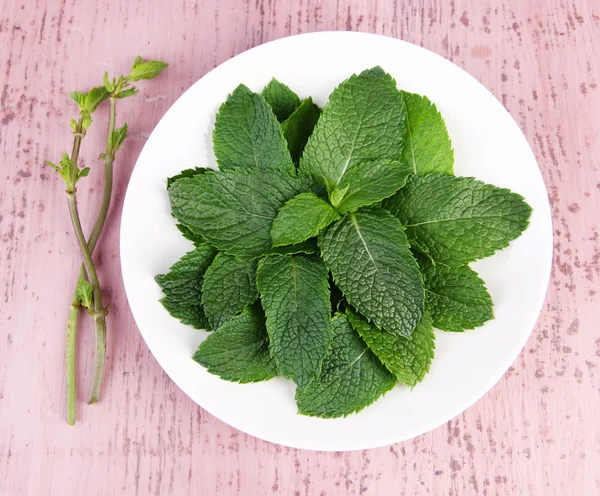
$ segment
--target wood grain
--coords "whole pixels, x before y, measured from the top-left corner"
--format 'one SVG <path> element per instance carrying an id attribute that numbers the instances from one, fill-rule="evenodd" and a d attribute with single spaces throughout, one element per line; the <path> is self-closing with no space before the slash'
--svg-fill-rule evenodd
<path id="1" fill-rule="evenodd" d="M 85 0 L 28 1 L 0 0 L 0 149 L 2 154 L 0 208 L 0 494 L 175 495 L 193 494 L 400 495 L 595 495 L 600 493 L 600 286 L 600 133 L 599 71 L 600 5 L 596 0 L 502 0 L 338 1 L 214 0 L 183 1 Z M 540 163 L 551 199 L 555 233 L 554 269 L 545 308 L 526 347 L 504 378 L 481 401 L 448 424 L 411 441 L 384 448 L 350 453 L 318 453 L 282 448 L 242 434 L 204 412 L 175 387 L 149 353 L 130 314 L 119 273 L 118 228 L 124 192 L 136 158 L 153 126 L 181 92 L 216 65 L 257 44 L 298 32 L 344 29 L 381 33 L 411 41 L 445 56 L 475 76 L 499 98 L 522 128 Z M 118 120 L 128 122 L 131 134 L 117 160 L 114 205 L 98 250 L 100 273 L 111 306 L 107 377 L 101 403 L 90 408 L 83 405 L 91 370 L 92 332 L 86 320 L 79 335 L 78 425 L 69 428 L 64 421 L 64 330 L 72 284 L 79 259 L 68 221 L 62 185 L 43 165 L 44 158 L 56 159 L 69 144 L 68 120 L 76 110 L 66 97 L 69 91 L 98 85 L 102 73 L 126 71 L 136 54 L 167 60 L 172 65 L 161 79 L 143 85 L 139 96 L 120 105 Z M 87 137 L 82 156 L 93 172 L 81 186 L 84 222 L 89 225 L 99 202 L 101 168 L 97 159 L 104 137 L 100 126 Z"/>

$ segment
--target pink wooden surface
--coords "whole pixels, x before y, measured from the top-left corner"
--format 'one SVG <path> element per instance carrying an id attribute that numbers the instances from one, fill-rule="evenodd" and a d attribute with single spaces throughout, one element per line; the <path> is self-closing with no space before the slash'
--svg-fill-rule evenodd
<path id="1" fill-rule="evenodd" d="M 234 0 L 162 1 L 106 0 L 0 0 L 0 140 L 2 184 L 0 192 L 0 494 L 55 495 L 312 494 L 435 495 L 595 495 L 600 493 L 600 287 L 600 191 L 599 100 L 600 5 L 596 0 L 366 1 L 356 0 L 318 1 Z M 180 93 L 213 67 L 254 45 L 291 34 L 328 29 L 360 30 L 386 34 L 416 43 L 447 57 L 474 75 L 503 102 L 525 133 L 540 163 L 551 199 L 555 233 L 554 269 L 544 311 L 524 350 L 504 378 L 481 401 L 448 424 L 408 442 L 384 448 L 350 453 L 318 453 L 282 448 L 242 434 L 203 411 L 172 384 L 144 345 L 127 305 L 120 275 L 118 248 L 119 215 L 131 168 L 155 124 Z M 67 218 L 62 184 L 42 163 L 45 158 L 56 159 L 69 145 L 68 119 L 76 112 L 66 93 L 98 84 L 103 71 L 126 71 L 136 54 L 167 60 L 172 65 L 159 80 L 141 85 L 141 94 L 119 106 L 118 118 L 127 120 L 131 134 L 117 159 L 114 207 L 99 247 L 100 273 L 111 306 L 106 383 L 99 405 L 84 407 L 90 376 L 92 338 L 89 325 L 81 327 L 79 349 L 78 422 L 74 428 L 64 424 L 64 330 L 71 289 L 79 258 Z M 83 145 L 83 158 L 93 171 L 79 189 L 91 201 L 82 206 L 85 222 L 91 219 L 99 200 L 101 166 L 96 159 L 104 136 L 97 126 Z"/>

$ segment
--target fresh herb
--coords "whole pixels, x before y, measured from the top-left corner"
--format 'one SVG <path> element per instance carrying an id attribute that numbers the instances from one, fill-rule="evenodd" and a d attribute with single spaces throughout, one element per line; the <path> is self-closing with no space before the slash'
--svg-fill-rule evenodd
<path id="1" fill-rule="evenodd" d="M 220 252 L 206 271 L 202 287 L 202 304 L 212 328 L 216 330 L 223 324 L 257 300 L 259 295 L 256 286 L 256 277 L 257 261 L 239 258 Z"/>
<path id="2" fill-rule="evenodd" d="M 106 316 L 109 307 L 104 305 L 101 286 L 92 256 L 105 222 L 111 199 L 114 159 L 127 134 L 128 127 L 125 122 L 122 127 L 116 127 L 116 105 L 118 100 L 134 95 L 139 91 L 130 83 L 143 79 L 150 79 L 155 77 L 168 65 L 159 61 L 145 61 L 137 57 L 129 74 L 110 79 L 105 72 L 102 86 L 93 88 L 86 93 L 72 92 L 69 96 L 78 105 L 79 113 L 77 119 L 71 119 L 70 124 L 74 138 L 73 146 L 71 154 L 64 153 L 58 165 L 47 160 L 47 164 L 61 176 L 65 184 L 70 216 L 73 227 L 84 261 L 79 272 L 78 280 L 71 303 L 67 328 L 66 370 L 67 382 L 67 422 L 72 425 L 75 421 L 75 356 L 78 310 L 82 305 L 92 317 L 94 322 L 96 343 L 94 373 L 89 399 L 90 404 L 98 400 L 104 367 L 106 348 Z M 81 144 L 92 123 L 92 115 L 102 103 L 109 100 L 109 117 L 105 151 L 99 155 L 104 165 L 103 199 L 96 220 L 87 240 L 80 220 L 77 201 L 77 185 L 80 179 L 88 175 L 90 168 L 80 168 L 79 159 Z"/>
<path id="3" fill-rule="evenodd" d="M 321 260 L 314 256 L 298 255 L 273 255 L 264 258 L 260 261 L 257 274 L 257 283 L 261 298 L 267 317 L 267 329 L 271 342 L 270 351 L 281 374 L 292 379 L 299 385 L 305 385 L 319 373 L 322 361 L 331 344 L 330 300 L 327 269 Z"/>
<path id="4" fill-rule="evenodd" d="M 491 255 L 496 251 L 505 247 L 522 233 L 528 224 L 531 209 L 521 196 L 506 189 L 496 187 L 471 178 L 434 173 L 422 177 L 413 175 L 397 194 L 384 202 L 384 207 L 397 217 L 406 229 L 406 233 L 414 249 L 425 254 L 433 261 L 452 266 L 459 266 Z"/>
<path id="5" fill-rule="evenodd" d="M 229 320 L 214 333 L 202 342 L 193 357 L 195 361 L 204 366 L 213 374 L 217 375 L 226 380 L 235 382 L 246 383 L 269 380 L 277 375 L 277 370 L 274 362 L 269 353 L 269 339 L 266 329 L 263 309 L 259 305 L 249 307 Z"/>
<path id="6" fill-rule="evenodd" d="M 286 202 L 279 210 L 271 228 L 271 236 L 274 247 L 296 244 L 317 236 L 320 231 L 339 218 L 339 214 L 330 204 L 313 193 L 308 192 L 299 194 Z"/>
<path id="7" fill-rule="evenodd" d="M 492 300 L 479 276 L 466 264 L 502 250 L 527 227 L 531 209 L 520 195 L 476 180 L 453 175 L 454 151 L 444 122 L 435 105 L 425 97 L 397 90 L 395 80 L 378 67 L 351 76 L 334 90 L 322 111 L 308 98 L 303 101 L 287 86 L 273 79 L 260 95 L 241 84 L 218 110 L 214 132 L 214 150 L 220 170 L 190 169 L 168 180 L 168 195 L 180 231 L 200 249 L 218 253 L 210 265 L 190 274 L 180 269 L 189 254 L 157 280 L 167 295 L 162 303 L 175 318 L 195 326 L 205 318 L 215 332 L 201 344 L 193 359 L 224 380 L 243 382 L 266 380 L 278 374 L 293 380 L 297 386 L 296 400 L 301 414 L 330 418 L 345 416 L 365 408 L 400 382 L 412 388 L 424 379 L 434 358 L 436 329 L 459 332 L 478 327 L 493 317 Z"/>
<path id="8" fill-rule="evenodd" d="M 289 87 L 273 78 L 263 90 L 261 94 L 265 101 L 271 108 L 278 121 L 282 122 L 289 118 L 298 108 L 300 105 L 300 99 Z"/>
<path id="9" fill-rule="evenodd" d="M 382 364 L 357 333 L 350 325 L 345 314 L 335 314 L 332 319 L 333 337 L 331 348 L 323 361 L 322 370 L 318 377 L 310 383 L 297 388 L 296 397 L 299 413 L 306 415 L 328 418 L 342 417 L 361 410 L 375 401 L 395 385 L 395 378 Z"/>

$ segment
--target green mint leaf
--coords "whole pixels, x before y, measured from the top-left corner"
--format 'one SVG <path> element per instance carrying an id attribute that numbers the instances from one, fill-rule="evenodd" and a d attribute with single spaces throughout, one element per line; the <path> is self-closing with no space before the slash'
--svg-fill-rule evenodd
<path id="1" fill-rule="evenodd" d="M 183 170 L 178 174 L 167 179 L 167 190 L 175 182 L 180 179 L 185 178 L 189 178 L 199 174 L 203 174 L 207 171 L 213 170 L 209 168 L 198 167 Z"/>
<path id="2" fill-rule="evenodd" d="M 83 307 L 89 310 L 92 308 L 93 298 L 93 289 L 90 283 L 85 279 L 80 279 L 78 283 L 76 291 L 78 300 Z"/>
<path id="3" fill-rule="evenodd" d="M 296 397 L 299 413 L 306 415 L 327 418 L 344 417 L 365 408 L 394 387 L 396 381 L 350 325 L 345 314 L 336 314 L 333 319 L 333 338 L 331 350 L 323 362 L 322 370 L 318 378 L 306 385 L 297 387 Z"/>
<path id="4" fill-rule="evenodd" d="M 88 129 L 91 125 L 92 121 L 91 115 L 90 114 L 86 112 L 83 116 L 82 121 L 82 128 L 84 131 Z"/>
<path id="5" fill-rule="evenodd" d="M 103 83 L 106 90 L 110 93 L 112 93 L 114 89 L 114 88 L 110 81 L 108 76 L 108 72 L 105 71 L 104 75 L 103 76 Z"/>
<path id="6" fill-rule="evenodd" d="M 411 336 L 407 338 L 395 335 L 377 328 L 349 307 L 346 311 L 348 319 L 352 326 L 360 335 L 372 351 L 392 374 L 402 383 L 412 388 L 422 381 L 425 376 L 429 371 L 431 362 L 434 358 L 435 344 L 435 336 L 432 325 L 432 319 L 427 310 L 424 310 L 421 320 L 414 330 Z"/>
<path id="7" fill-rule="evenodd" d="M 170 268 L 167 274 L 158 275 L 154 278 L 165 294 L 170 300 L 198 305 L 201 303 L 202 293 L 202 285 L 204 273 L 211 263 L 216 255 L 216 250 L 211 246 L 207 244 L 196 246 L 194 250 L 187 253 L 177 262 Z"/>
<path id="8" fill-rule="evenodd" d="M 179 301 L 178 299 L 167 296 L 161 299 L 160 301 L 169 314 L 180 321 L 185 325 L 189 325 L 196 329 L 209 331 L 212 330 L 204 312 L 203 308 L 201 304 L 188 303 Z"/>
<path id="9" fill-rule="evenodd" d="M 141 56 L 139 54 L 134 60 L 134 62 L 132 66 L 132 68 L 136 68 L 143 60 Z"/>
<path id="10" fill-rule="evenodd" d="M 295 168 L 290 156 L 282 130 L 271 109 L 260 95 L 253 93 L 244 85 L 240 85 L 221 106 L 217 114 L 213 134 L 214 152 L 220 169 L 245 168 L 256 168 L 265 170 L 278 171 L 295 175 Z"/>
<path id="11" fill-rule="evenodd" d="M 110 97 L 110 93 L 106 89 L 104 86 L 99 86 L 91 89 L 85 96 L 84 105 L 83 109 L 89 113 L 93 113 L 100 104 Z"/>
<path id="12" fill-rule="evenodd" d="M 152 61 L 142 61 L 138 55 L 130 72 L 126 79 L 130 82 L 141 80 L 151 79 L 159 75 L 168 65 L 164 62 L 156 60 Z"/>
<path id="13" fill-rule="evenodd" d="M 434 265 L 425 257 L 421 257 L 419 261 L 424 280 L 426 298 L 433 320 L 433 326 L 441 330 L 459 332 L 473 329 L 482 325 L 489 320 L 493 319 L 493 303 L 483 281 L 474 270 L 467 266 L 449 267 L 439 264 Z"/>
<path id="14" fill-rule="evenodd" d="M 139 92 L 139 90 L 135 87 L 130 87 L 130 88 L 120 91 L 116 96 L 117 99 L 121 99 L 133 96 Z"/>
<path id="15" fill-rule="evenodd" d="M 360 73 L 360 76 L 368 76 L 372 78 L 384 79 L 390 76 L 379 66 L 375 66 L 375 67 L 368 69 L 365 70 Z"/>
<path id="16" fill-rule="evenodd" d="M 396 335 L 408 337 L 420 320 L 424 304 L 424 290 L 421 276 L 417 263 L 409 249 L 409 244 L 403 229 L 398 220 L 384 210 L 377 208 L 370 208 L 349 214 L 330 226 L 320 235 L 319 244 L 324 261 L 331 272 L 337 286 L 341 289 L 349 303 L 378 327 Z"/>
<path id="17" fill-rule="evenodd" d="M 46 164 L 57 172 L 63 179 L 68 189 L 71 189 L 75 186 L 71 184 L 72 180 L 72 161 L 66 153 L 64 153 L 60 161 L 58 166 L 51 162 L 46 159 Z M 75 182 L 77 182 L 77 174 L 75 174 Z"/>
<path id="18" fill-rule="evenodd" d="M 113 131 L 111 141 L 111 145 L 114 152 L 118 151 L 120 147 L 127 135 L 128 127 L 125 122 L 121 128 L 117 128 Z"/>
<path id="19" fill-rule="evenodd" d="M 81 177 L 85 177 L 89 175 L 90 169 L 89 167 L 84 167 L 86 168 L 80 169 L 78 170 L 76 174 L 76 181 L 78 181 Z"/>
<path id="20" fill-rule="evenodd" d="M 401 157 L 402 161 L 409 165 L 410 169 L 414 174 L 423 175 L 435 172 L 449 174 L 453 174 L 454 153 L 444 120 L 434 104 L 427 97 L 402 91 L 401 93 L 406 109 L 406 122 L 405 143 Z"/>
<path id="21" fill-rule="evenodd" d="M 83 93 L 76 91 L 74 91 L 70 93 L 69 92 L 69 96 L 79 107 L 82 111 L 85 107 L 85 101 L 86 95 Z"/>
<path id="22" fill-rule="evenodd" d="M 359 163 L 345 174 L 339 186 L 335 187 L 330 196 L 330 200 L 338 212 L 345 213 L 356 211 L 360 207 L 371 205 L 391 196 L 403 186 L 411 172 L 409 167 L 402 163 L 387 159 Z"/>
<path id="23" fill-rule="evenodd" d="M 313 254 L 318 252 L 318 247 L 315 239 L 310 239 L 300 243 L 289 245 L 274 247 L 271 251 L 271 253 L 287 255 L 300 254 Z"/>
<path id="24" fill-rule="evenodd" d="M 273 78 L 263 90 L 261 95 L 271 108 L 279 122 L 283 122 L 296 111 L 300 104 L 300 99 L 289 87 Z"/>
<path id="25" fill-rule="evenodd" d="M 332 92 L 313 133 L 306 144 L 300 163 L 300 172 L 316 179 L 329 186 L 329 192 L 333 185 L 339 185 L 346 173 L 358 164 L 365 161 L 383 159 L 397 159 L 401 154 L 404 130 L 404 106 L 393 78 L 377 69 L 354 75 L 342 83 Z"/>
<path id="26" fill-rule="evenodd" d="M 321 261 L 317 258 L 300 255 L 294 256 L 272 255 L 260 260 L 257 273 L 257 284 L 267 317 L 267 329 L 271 342 L 270 351 L 279 371 L 286 377 L 293 379 L 299 385 L 305 385 L 319 373 L 322 361 L 330 346 L 332 337 L 330 316 L 331 312 L 327 270 Z"/>
<path id="27" fill-rule="evenodd" d="M 74 133 L 75 132 L 77 131 L 77 121 L 75 119 L 71 118 L 70 121 L 70 127 Z"/>
<path id="28" fill-rule="evenodd" d="M 243 383 L 248 383 L 269 380 L 277 375 L 277 370 L 273 361 L 269 354 L 269 337 L 265 328 L 264 316 L 260 307 L 250 307 L 221 326 L 217 332 L 209 336 L 202 342 L 193 356 L 195 361 L 207 368 L 208 372 L 229 381 Z"/>
<path id="29" fill-rule="evenodd" d="M 182 224 L 177 224 L 176 226 L 178 230 L 182 233 L 185 238 L 191 241 L 196 245 L 202 244 L 206 242 L 203 237 L 186 226 Z"/>
<path id="30" fill-rule="evenodd" d="M 331 190 L 329 194 L 329 199 L 332 205 L 337 208 L 343 200 L 350 187 L 348 184 L 343 187 L 338 186 L 333 184 L 331 186 Z"/>
<path id="31" fill-rule="evenodd" d="M 426 176 L 411 176 L 403 189 L 390 199 L 384 201 L 383 206 L 396 216 L 405 227 L 407 236 L 414 248 L 440 263 L 457 266 L 491 255 L 497 250 L 508 246 L 509 242 L 517 238 L 527 227 L 531 209 L 521 196 L 506 189 L 496 187 L 468 177 L 458 177 L 441 174 L 430 174 Z"/>
<path id="32" fill-rule="evenodd" d="M 313 193 L 301 193 L 288 201 L 280 208 L 271 230 L 271 236 L 274 247 L 299 243 L 317 235 L 322 229 L 326 227 L 332 222 L 340 218 L 337 212 L 332 208 L 330 204 L 323 200 Z"/>
<path id="33" fill-rule="evenodd" d="M 66 152 L 63 152 L 63 154 L 60 161 L 60 164 L 63 170 L 67 171 L 71 171 L 72 169 L 72 162 L 69 156 Z"/>
<path id="34" fill-rule="evenodd" d="M 46 164 L 61 175 L 62 177 L 62 170 L 61 168 L 50 161 L 48 160 L 46 160 Z"/>
<path id="35" fill-rule="evenodd" d="M 320 115 L 321 110 L 317 105 L 312 102 L 312 98 L 309 97 L 303 101 L 297 109 L 281 124 L 284 136 L 287 142 L 289 151 L 293 161 L 297 166 L 305 146 L 315 127 Z"/>
<path id="36" fill-rule="evenodd" d="M 271 252 L 271 227 L 279 209 L 286 201 L 304 190 L 307 182 L 289 175 L 253 168 L 238 168 L 216 172 L 211 171 L 188 178 L 181 179 L 172 184 L 168 190 L 173 214 L 179 221 L 194 231 L 200 233 L 208 243 L 229 254 L 251 258 Z"/>
<path id="37" fill-rule="evenodd" d="M 256 272 L 257 264 L 256 260 L 247 260 L 220 253 L 215 258 L 204 274 L 204 280 L 202 288 L 202 305 L 212 328 L 216 330 L 227 321 L 253 303 L 258 299 L 258 291 L 256 287 Z"/>

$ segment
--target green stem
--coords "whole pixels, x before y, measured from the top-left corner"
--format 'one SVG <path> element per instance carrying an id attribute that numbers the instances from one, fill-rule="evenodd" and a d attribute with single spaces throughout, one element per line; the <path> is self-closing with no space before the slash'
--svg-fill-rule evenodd
<path id="1" fill-rule="evenodd" d="M 99 238 L 104 226 L 110 204 L 112 192 L 113 170 L 113 165 L 115 157 L 115 152 L 112 147 L 112 137 L 115 127 L 116 99 L 114 96 L 110 98 L 110 113 L 107 136 L 106 149 L 103 157 L 104 165 L 104 187 L 102 204 L 92 231 L 89 242 L 90 252 L 92 252 Z M 94 321 L 95 323 L 95 331 L 96 347 L 94 367 L 94 376 L 88 402 L 90 404 L 97 402 L 100 388 L 102 381 L 106 351 L 106 326 L 104 316 L 100 320 L 96 314 Z"/>
<path id="2" fill-rule="evenodd" d="M 111 145 L 111 137 L 115 127 L 116 98 L 110 97 L 110 114 L 106 150 L 103 158 L 104 166 L 104 175 L 102 203 L 92 230 L 87 242 L 90 254 L 93 253 L 103 229 L 109 208 L 112 194 L 114 154 Z M 82 262 L 74 291 L 73 302 L 70 309 L 67 331 L 67 422 L 73 426 L 75 419 L 75 350 L 79 301 L 77 294 L 77 289 L 81 281 L 86 279 L 86 270 Z M 96 345 L 94 375 L 89 401 L 91 403 L 96 402 L 101 384 L 104 367 L 106 343 L 106 328 L 104 319 L 99 320 L 95 319 L 95 333 Z M 74 145 L 72 158 L 78 159 L 80 141 Z"/>
<path id="3" fill-rule="evenodd" d="M 70 308 L 66 336 L 66 372 L 67 394 L 67 423 L 71 425 L 75 424 L 76 384 L 76 373 L 75 369 L 77 322 L 80 303 L 77 295 L 77 291 L 75 291 Z M 74 164 L 77 164 L 80 147 L 83 136 L 82 129 L 84 118 L 80 117 L 77 123 L 71 159 Z M 74 166 L 70 184 L 74 184 L 76 169 Z"/>
<path id="4" fill-rule="evenodd" d="M 76 202 L 76 192 L 68 192 L 68 198 L 69 210 L 73 226 L 84 260 L 85 267 L 91 283 L 93 291 L 93 307 L 90 312 L 94 318 L 96 330 L 96 345 L 95 370 L 95 377 L 93 383 L 92 390 L 90 394 L 89 403 L 93 403 L 97 401 L 104 365 L 106 351 L 105 347 L 106 343 L 106 330 L 105 317 L 106 311 L 103 306 L 101 289 L 96 269 L 87 243 L 82 229 Z"/>
<path id="5" fill-rule="evenodd" d="M 66 340 L 66 369 L 67 391 L 67 423 L 74 426 L 75 420 L 76 377 L 75 368 L 75 356 L 77 324 L 78 315 L 80 304 L 76 291 L 70 307 Z"/>

